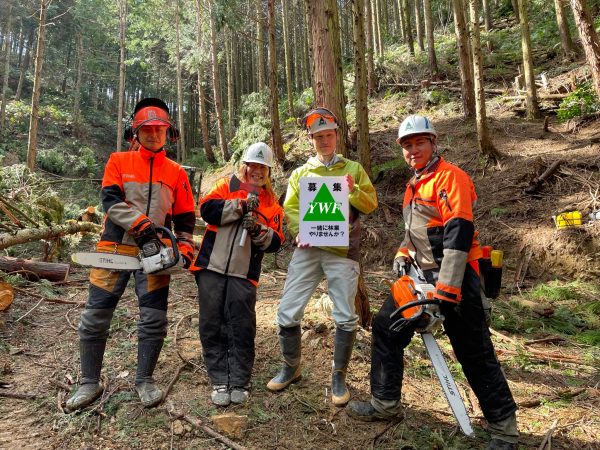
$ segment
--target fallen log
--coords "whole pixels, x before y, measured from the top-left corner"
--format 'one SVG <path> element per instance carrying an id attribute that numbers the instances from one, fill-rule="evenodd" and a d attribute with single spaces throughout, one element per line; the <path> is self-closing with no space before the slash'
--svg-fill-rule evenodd
<path id="1" fill-rule="evenodd" d="M 568 96 L 570 94 L 538 94 L 537 96 L 538 100 L 561 100 Z M 502 101 L 521 100 L 526 100 L 527 97 L 524 95 L 517 95 L 513 96 L 507 96 L 502 98 Z"/>
<path id="2" fill-rule="evenodd" d="M 82 232 L 99 232 L 102 226 L 89 222 L 74 222 L 68 224 L 42 228 L 32 228 L 20 230 L 14 233 L 0 233 L 0 250 L 6 248 L 16 245 L 43 239 L 55 238 L 60 236 Z"/>
<path id="3" fill-rule="evenodd" d="M 42 279 L 46 279 L 52 281 L 65 281 L 69 275 L 70 265 L 62 263 L 55 263 L 29 260 L 18 258 L 0 256 L 0 270 L 9 273 L 18 273 L 28 280 L 35 281 Z"/>
<path id="4" fill-rule="evenodd" d="M 554 315 L 555 309 L 552 305 L 545 303 L 540 303 L 529 300 L 524 299 L 516 297 L 510 300 L 524 307 L 529 309 L 535 313 L 541 316 L 546 317 L 550 317 Z"/>

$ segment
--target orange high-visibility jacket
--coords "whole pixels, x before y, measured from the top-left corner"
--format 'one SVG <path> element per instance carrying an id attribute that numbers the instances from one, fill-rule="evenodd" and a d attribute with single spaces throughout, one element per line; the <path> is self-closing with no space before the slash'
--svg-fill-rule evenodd
<path id="1" fill-rule="evenodd" d="M 226 275 L 247 279 L 256 286 L 260 276 L 262 260 L 265 252 L 276 252 L 284 241 L 284 236 L 282 231 L 283 219 L 283 211 L 276 198 L 270 196 L 265 189 L 261 189 L 259 196 L 259 207 L 254 213 L 261 224 L 267 227 L 265 231 L 255 238 L 247 236 L 244 247 L 239 245 L 242 233 L 241 220 L 247 211 L 246 200 L 249 193 L 242 188 L 240 180 L 235 176 L 219 179 L 213 188 L 200 202 L 200 212 L 207 225 L 198 256 L 191 267 L 192 271 L 207 269 Z"/>
<path id="2" fill-rule="evenodd" d="M 407 185 L 403 205 L 403 213 L 405 224 L 405 236 L 396 256 L 412 257 L 423 270 L 439 270 L 439 277 L 436 286 L 436 297 L 453 302 L 459 302 L 461 297 L 461 287 L 467 262 L 475 263 L 482 255 L 481 250 L 474 227 L 472 210 L 476 197 L 474 185 L 471 179 L 464 171 L 440 158 L 429 170 L 417 177 L 413 177 Z"/>
<path id="3" fill-rule="evenodd" d="M 102 183 L 101 198 L 106 215 L 98 249 L 104 251 L 118 244 L 119 251 L 124 253 L 137 252 L 133 238 L 130 234 L 131 230 L 143 220 L 149 218 L 154 224 L 169 228 L 173 227 L 180 251 L 192 260 L 194 247 L 192 237 L 195 223 L 194 204 L 193 196 L 187 175 L 182 166 L 167 158 L 164 150 L 154 153 L 142 147 L 135 151 L 112 153 L 106 165 Z"/>

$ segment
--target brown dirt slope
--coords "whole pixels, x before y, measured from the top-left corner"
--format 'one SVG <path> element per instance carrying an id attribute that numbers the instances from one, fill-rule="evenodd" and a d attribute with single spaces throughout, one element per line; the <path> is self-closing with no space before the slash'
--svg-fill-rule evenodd
<path id="1" fill-rule="evenodd" d="M 554 123 L 549 133 L 543 131 L 541 122 L 524 122 L 499 103 L 490 102 L 491 130 L 494 143 L 506 156 L 499 167 L 486 166 L 478 157 L 472 125 L 459 118 L 452 104 L 429 111 L 439 131 L 444 157 L 458 164 L 474 177 L 480 199 L 475 214 L 482 241 L 506 250 L 505 290 L 498 302 L 500 314 L 495 320 L 494 340 L 509 382 L 520 408 L 518 413 L 523 449 L 537 449 L 550 434 L 553 449 L 600 449 L 598 349 L 570 339 L 525 345 L 526 340 L 545 336 L 542 326 L 521 334 L 509 333 L 503 325 L 531 314 L 508 305 L 514 291 L 554 278 L 590 280 L 599 275 L 600 225 L 596 223 L 568 233 L 555 231 L 550 216 L 565 210 L 598 208 L 598 123 L 587 124 L 574 134 Z M 248 426 L 243 437 L 234 439 L 238 444 L 255 449 L 483 449 L 487 438 L 484 419 L 444 335 L 438 337 L 475 425 L 476 436 L 469 440 L 458 431 L 421 344 L 416 338 L 407 350 L 403 400 L 407 413 L 404 422 L 363 424 L 349 418 L 342 409 L 332 406 L 328 395 L 334 325 L 321 298 L 326 288 L 321 284 L 306 312 L 304 323 L 302 381 L 279 395 L 266 392 L 265 384 L 278 368 L 279 352 L 274 319 L 285 276 L 285 265 L 267 256 L 257 304 L 257 352 L 251 401 L 246 406 L 218 408 L 209 403 L 210 386 L 200 358 L 197 325 L 196 287 L 190 275 L 175 275 L 171 290 L 169 335 L 155 377 L 166 387 L 182 364 L 186 364 L 167 399 L 177 409 L 212 426 L 211 416 L 225 412 L 248 416 Z M 72 385 L 78 378 L 77 322 L 82 305 L 42 302 L 26 316 L 40 298 L 20 292 L 11 309 L 3 315 L 4 325 L 0 330 L 0 393 L 33 393 L 34 399 L 0 398 L 0 448 L 125 449 L 137 448 L 220 449 L 227 448 L 185 422 L 171 417 L 165 407 L 143 411 L 134 392 L 137 303 L 133 290 L 129 287 L 115 314 L 103 372 L 107 386 L 103 401 L 78 414 L 66 415 L 60 409 L 66 393 L 49 379 Z M 399 117 L 422 107 L 417 97 L 393 97 L 372 107 L 373 164 L 383 167 L 376 184 L 382 207 L 366 221 L 364 244 L 366 281 L 374 311 L 385 298 L 388 269 L 401 233 L 401 196 L 408 172 L 396 163 L 399 153 L 393 142 Z M 360 330 L 348 377 L 352 398 L 369 398 L 370 331 Z M 68 286 L 54 286 L 42 295 L 83 302 L 86 297 L 85 270 L 75 270 Z M 558 157 L 565 160 L 558 173 L 533 198 L 523 194 L 523 187 Z M 277 173 L 281 187 L 286 175 Z M 25 289 L 40 293 L 34 285 Z"/>

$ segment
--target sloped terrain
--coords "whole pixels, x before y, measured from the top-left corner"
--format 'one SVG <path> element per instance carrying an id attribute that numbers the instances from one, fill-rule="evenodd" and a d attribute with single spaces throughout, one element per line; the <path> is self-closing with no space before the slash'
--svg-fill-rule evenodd
<path id="1" fill-rule="evenodd" d="M 171 290 L 169 335 L 155 376 L 164 388 L 180 373 L 163 407 L 143 411 L 132 388 L 135 371 L 137 301 L 130 286 L 116 311 L 104 364 L 106 391 L 101 402 L 78 414 L 65 415 L 60 406 L 78 378 L 78 346 L 76 326 L 87 293 L 86 270 L 75 269 L 67 285 L 55 285 L 42 295 L 75 303 L 63 304 L 41 301 L 35 285 L 22 286 L 11 309 L 5 314 L 0 351 L 0 392 L 27 393 L 34 399 L 3 398 L 0 404 L 0 448 L 120 448 L 226 448 L 222 444 L 168 412 L 168 405 L 211 426 L 212 415 L 228 412 L 249 416 L 244 436 L 233 440 L 247 448 L 266 449 L 483 449 L 487 438 L 483 417 L 444 335 L 437 336 L 464 397 L 477 434 L 472 440 L 460 435 L 421 344 L 416 338 L 407 350 L 403 400 L 407 414 L 404 422 L 364 424 L 348 418 L 343 409 L 332 407 L 328 392 L 334 327 L 322 297 L 327 288 L 321 284 L 305 315 L 303 345 L 303 380 L 281 394 L 268 393 L 264 387 L 279 365 L 279 350 L 274 319 L 285 277 L 285 260 L 291 250 L 288 246 L 280 257 L 266 256 L 257 309 L 258 327 L 252 397 L 248 405 L 221 409 L 210 404 L 210 386 L 202 365 L 197 330 L 196 285 L 189 274 L 175 275 Z M 458 116 L 455 102 L 430 110 L 440 136 L 440 147 L 445 158 L 463 167 L 475 179 L 479 200 L 475 214 L 481 242 L 505 250 L 504 291 L 494 304 L 493 340 L 520 409 L 518 413 L 523 449 L 536 449 L 551 434 L 552 449 L 600 449 L 600 425 L 597 412 L 600 407 L 600 353 L 593 332 L 598 329 L 598 275 L 600 268 L 600 221 L 575 230 L 556 230 L 550 216 L 572 209 L 587 211 L 599 208 L 598 122 L 590 122 L 571 133 L 567 126 L 551 122 L 549 131 L 544 133 L 542 121 L 524 122 L 499 101 L 489 102 L 491 136 L 505 156 L 499 166 L 489 165 L 478 156 L 473 126 Z M 424 107 L 418 96 L 393 95 L 371 105 L 373 165 L 381 207 L 365 221 L 363 241 L 365 278 L 374 312 L 386 296 L 390 264 L 402 233 L 401 207 L 403 190 L 409 173 L 400 160 L 400 151 L 394 142 L 397 125 L 405 114 Z M 369 398 L 370 331 L 360 330 L 348 377 L 353 398 Z M 534 197 L 525 195 L 522 189 L 559 157 L 565 161 Z M 531 287 L 554 279 L 567 294 L 556 299 L 550 290 L 535 297 L 527 296 Z M 522 305 L 523 298 L 554 307 L 554 316 L 545 317 Z M 301 161 L 308 146 L 298 136 L 290 151 Z M 278 193 L 282 193 L 287 173 L 276 173 Z M 595 317 L 596 322 L 575 321 L 584 310 Z M 219 173 L 204 177 L 205 189 Z M 593 340 L 583 342 L 579 337 L 588 332 Z"/>

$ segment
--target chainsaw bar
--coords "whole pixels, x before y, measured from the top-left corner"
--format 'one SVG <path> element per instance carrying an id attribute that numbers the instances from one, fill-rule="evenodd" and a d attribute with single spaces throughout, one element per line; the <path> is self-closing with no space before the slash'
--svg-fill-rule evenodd
<path id="1" fill-rule="evenodd" d="M 72 261 L 80 265 L 115 270 L 132 270 L 130 271 L 141 269 L 141 261 L 136 257 L 110 253 L 96 252 L 79 252 L 71 255 Z"/>
<path id="2" fill-rule="evenodd" d="M 463 433 L 468 436 L 472 436 L 474 432 L 463 401 L 458 390 L 455 382 L 439 347 L 435 339 L 431 333 L 421 333 L 424 344 L 431 360 L 435 371 L 450 407 Z"/>

